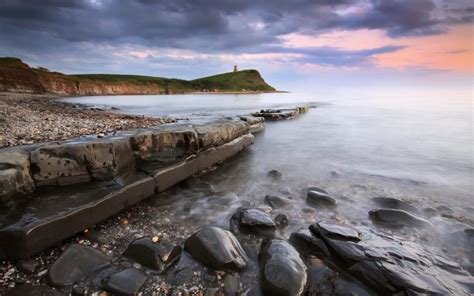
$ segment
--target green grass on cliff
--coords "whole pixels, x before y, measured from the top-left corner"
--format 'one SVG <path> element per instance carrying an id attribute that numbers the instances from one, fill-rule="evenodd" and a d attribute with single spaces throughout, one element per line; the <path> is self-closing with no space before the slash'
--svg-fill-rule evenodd
<path id="1" fill-rule="evenodd" d="M 54 74 L 65 75 L 62 77 L 68 78 L 79 83 L 84 80 L 95 82 L 108 83 L 127 83 L 137 85 L 147 85 L 154 84 L 162 86 L 166 91 L 170 90 L 181 92 L 206 91 L 244 91 L 274 91 L 276 90 L 265 82 L 257 70 L 247 70 L 225 73 L 193 80 L 185 80 L 170 78 L 135 75 L 97 74 L 89 74 L 67 75 L 55 72 L 50 72 L 46 69 L 42 68 L 31 68 L 20 59 L 12 57 L 0 57 L 0 67 L 15 69 L 22 69 L 40 76 Z"/>
<path id="2" fill-rule="evenodd" d="M 257 70 L 242 70 L 244 71 L 230 72 L 216 75 L 197 79 L 190 82 L 200 86 L 201 88 L 212 89 L 224 89 L 238 91 L 244 90 L 261 91 L 274 91 L 275 89 L 266 83 L 263 79 L 260 74 Z"/>

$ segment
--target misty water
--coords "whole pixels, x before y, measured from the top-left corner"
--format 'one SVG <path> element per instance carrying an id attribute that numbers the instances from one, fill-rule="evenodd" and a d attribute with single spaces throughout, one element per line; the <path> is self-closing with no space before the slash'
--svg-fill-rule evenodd
<path id="1" fill-rule="evenodd" d="M 435 227 L 428 229 L 383 229 L 460 258 L 472 256 L 472 249 L 462 245 L 455 234 L 472 225 L 474 219 L 473 196 L 474 165 L 473 160 L 473 111 L 471 99 L 450 97 L 437 99 L 412 97 L 408 98 L 386 97 L 337 99 L 313 97 L 309 94 L 284 93 L 280 94 L 222 95 L 113 96 L 68 98 L 64 101 L 98 106 L 116 106 L 121 112 L 144 115 L 171 116 L 193 120 L 248 113 L 264 108 L 310 104 L 319 106 L 296 119 L 289 121 L 267 122 L 265 131 L 256 135 L 256 143 L 203 178 L 214 186 L 217 193 L 211 196 L 194 196 L 177 191 L 167 203 L 173 210 L 167 214 L 167 218 L 192 228 L 210 224 L 229 228 L 229 217 L 241 206 L 264 206 L 264 196 L 271 194 L 292 197 L 292 202 L 289 206 L 273 211 L 272 216 L 283 213 L 290 217 L 290 230 L 281 235 L 287 236 L 294 230 L 319 220 L 330 220 L 352 224 L 373 226 L 367 211 L 377 207 L 370 198 L 381 196 L 392 197 L 408 201 L 420 209 L 446 207 L 435 215 L 424 215 Z M 337 208 L 312 208 L 305 203 L 305 189 L 310 186 L 322 187 L 338 200 Z M 281 180 L 268 177 L 267 172 L 275 169 L 282 173 Z M 447 215 L 440 215 L 443 210 Z"/>

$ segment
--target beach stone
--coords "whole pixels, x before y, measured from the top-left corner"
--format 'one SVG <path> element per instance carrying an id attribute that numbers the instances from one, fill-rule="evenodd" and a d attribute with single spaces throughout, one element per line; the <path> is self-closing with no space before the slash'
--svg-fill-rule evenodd
<path id="1" fill-rule="evenodd" d="M 86 276 L 107 265 L 110 261 L 109 257 L 100 251 L 90 247 L 77 244 L 73 244 L 64 251 L 61 255 L 51 266 L 48 271 L 47 278 L 50 285 L 57 287 L 62 287 L 73 284 Z"/>
<path id="2" fill-rule="evenodd" d="M 216 270 L 229 269 L 235 269 L 237 270 L 245 268 L 249 259 L 238 241 L 230 231 L 215 227 L 205 227 L 200 230 L 188 238 L 185 243 L 185 250 L 196 260 L 206 266 Z"/>
<path id="3" fill-rule="evenodd" d="M 244 233 L 248 233 L 266 236 L 273 236 L 276 230 L 276 226 L 273 220 L 267 213 L 260 209 L 254 208 L 240 208 L 232 217 L 230 221 L 230 225 L 231 231 L 235 234 Z"/>
<path id="4" fill-rule="evenodd" d="M 369 216 L 373 221 L 382 223 L 388 226 L 402 227 L 405 226 L 417 226 L 421 227 L 432 226 L 432 224 L 427 220 L 423 218 L 414 215 L 408 212 L 403 210 L 391 209 L 387 209 L 381 208 L 383 209 L 375 209 L 370 211 Z"/>
<path id="5" fill-rule="evenodd" d="M 382 208 L 397 209 L 402 210 L 413 213 L 420 213 L 421 211 L 410 203 L 405 201 L 394 198 L 388 197 L 374 197 L 376 198 L 372 198 L 372 199 L 378 206 Z"/>
<path id="6" fill-rule="evenodd" d="M 405 241 L 400 238 L 366 227 L 355 228 L 337 224 L 328 228 L 328 221 L 324 224 L 320 223 L 312 224 L 310 228 L 314 236 L 324 241 L 330 251 L 331 255 L 323 260 L 334 263 L 372 289 L 374 293 L 384 295 L 392 294 L 409 295 L 426 294 L 431 295 L 467 295 L 473 292 L 472 277 L 458 264 L 450 259 L 436 254 L 413 242 Z M 328 229 L 348 228 L 344 233 L 355 231 L 361 234 L 354 240 L 354 235 L 342 236 L 340 230 L 334 231 Z"/>
<path id="7" fill-rule="evenodd" d="M 323 240 L 313 235 L 309 229 L 303 228 L 291 234 L 289 240 L 292 245 L 302 254 L 313 255 L 323 258 L 330 256 L 330 252 L 328 248 Z"/>
<path id="8" fill-rule="evenodd" d="M 5 296 L 63 296 L 66 295 L 62 293 L 47 286 L 43 285 L 31 285 L 28 284 L 24 285 L 19 285 L 6 291 Z"/>
<path id="9" fill-rule="evenodd" d="M 135 240 L 131 243 L 122 255 L 122 256 L 130 259 L 148 268 L 162 272 L 165 270 L 179 259 L 182 251 L 180 246 L 175 246 L 162 240 L 160 243 L 154 243 L 150 237 L 143 237 Z"/>
<path id="10" fill-rule="evenodd" d="M 327 191 L 320 189 L 316 187 L 309 187 L 307 191 L 307 196 L 306 201 L 309 205 L 318 207 L 321 206 L 335 206 L 337 205 L 337 201 L 332 197 L 328 195 Z"/>
<path id="11" fill-rule="evenodd" d="M 289 224 L 289 219 L 287 215 L 283 214 L 278 214 L 275 218 L 275 224 L 278 228 L 283 229 L 287 228 Z"/>
<path id="12" fill-rule="evenodd" d="M 265 202 L 273 208 L 279 208 L 284 207 L 290 204 L 291 200 L 285 197 L 272 195 L 267 195 L 265 198 Z"/>
<path id="13" fill-rule="evenodd" d="M 271 170 L 267 172 L 267 174 L 269 177 L 276 178 L 280 178 L 282 177 L 282 173 L 280 171 L 276 170 Z"/>
<path id="14" fill-rule="evenodd" d="M 37 272 L 41 265 L 39 262 L 33 259 L 29 259 L 31 260 L 22 260 L 18 262 L 16 266 L 17 266 L 18 270 L 27 274 L 34 274 Z"/>
<path id="15" fill-rule="evenodd" d="M 199 141 L 199 145 L 200 149 L 205 149 L 222 145 L 235 139 L 249 132 L 249 125 L 241 120 L 235 120 L 231 119 L 229 120 L 223 119 L 213 122 L 204 124 L 196 125 L 194 127 L 198 135 Z"/>
<path id="16" fill-rule="evenodd" d="M 267 295 L 302 295 L 307 281 L 307 270 L 296 249 L 286 241 L 278 239 L 274 239 L 263 242 L 259 255 L 260 277 L 260 283 L 262 294 Z"/>
<path id="17" fill-rule="evenodd" d="M 147 275 L 143 272 L 137 269 L 133 268 L 129 268 L 118 272 L 111 275 L 103 281 L 102 286 L 103 289 L 109 292 L 114 293 L 121 295 L 135 295 L 145 283 L 147 279 Z"/>
<path id="18" fill-rule="evenodd" d="M 202 193 L 206 195 L 211 195 L 215 193 L 215 190 L 213 186 L 207 182 L 195 177 L 192 177 L 188 178 L 180 184 L 183 188 L 191 190 L 197 193 Z"/>

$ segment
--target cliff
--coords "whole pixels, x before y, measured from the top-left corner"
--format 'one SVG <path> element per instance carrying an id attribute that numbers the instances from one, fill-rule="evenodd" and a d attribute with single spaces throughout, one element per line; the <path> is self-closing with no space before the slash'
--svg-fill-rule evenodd
<path id="1" fill-rule="evenodd" d="M 0 59 L 0 91 L 30 93 L 49 93 L 63 95 L 128 95 L 170 94 L 200 92 L 271 92 L 276 90 L 266 83 L 257 70 L 246 70 L 221 74 L 189 81 L 178 79 L 133 75 L 94 74 L 68 75 L 57 72 L 52 72 L 44 68 L 32 68 L 17 58 L 6 57 Z"/>

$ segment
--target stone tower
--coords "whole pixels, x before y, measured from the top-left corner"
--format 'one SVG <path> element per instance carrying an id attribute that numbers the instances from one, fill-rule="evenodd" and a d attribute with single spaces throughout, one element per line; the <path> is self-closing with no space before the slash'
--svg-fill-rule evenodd
<path id="1" fill-rule="evenodd" d="M 237 72 L 238 71 L 237 66 L 238 65 L 234 65 L 233 72 Z"/>

